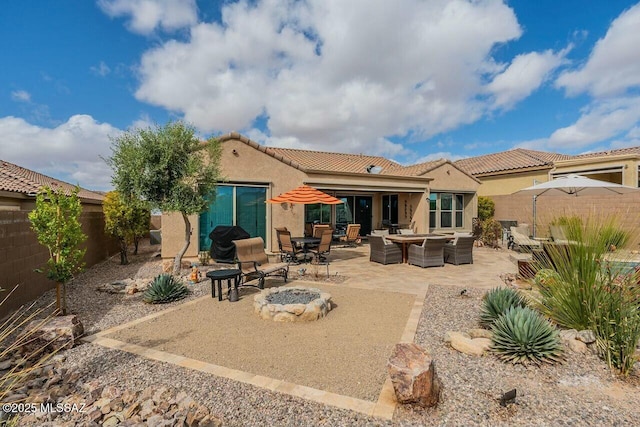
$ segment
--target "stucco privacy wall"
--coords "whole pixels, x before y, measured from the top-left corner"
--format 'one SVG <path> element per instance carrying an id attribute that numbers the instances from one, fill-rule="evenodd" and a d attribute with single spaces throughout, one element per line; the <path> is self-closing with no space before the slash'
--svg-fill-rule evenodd
<path id="1" fill-rule="evenodd" d="M 55 287 L 55 283 L 47 279 L 45 275 L 34 271 L 38 268 L 43 268 L 49 256 L 47 249 L 38 243 L 35 233 L 31 230 L 28 218 L 28 211 L 0 211 L 0 287 L 9 290 L 19 283 L 20 286 L 0 308 L 0 318 L 24 304 L 38 297 L 46 291 Z M 88 237 L 82 247 L 86 248 L 85 261 L 87 268 L 101 261 L 119 250 L 116 241 L 104 235 L 104 217 L 100 206 L 87 206 L 83 212 L 80 219 L 83 231 Z M 73 295 L 69 294 L 69 299 L 73 299 Z M 6 295 L 0 294 L 1 299 Z"/>
<path id="2" fill-rule="evenodd" d="M 559 216 L 570 216 L 575 215 L 585 219 L 590 218 L 597 221 L 610 216 L 616 216 L 622 228 L 631 233 L 630 249 L 639 249 L 640 237 L 640 193 L 632 194 L 597 196 L 538 196 L 536 203 L 537 219 L 536 224 L 537 228 L 536 237 L 547 237 L 549 223 Z M 495 218 L 499 220 L 516 220 L 520 223 L 533 224 L 533 196 L 524 194 L 491 196 L 495 203 Z"/>

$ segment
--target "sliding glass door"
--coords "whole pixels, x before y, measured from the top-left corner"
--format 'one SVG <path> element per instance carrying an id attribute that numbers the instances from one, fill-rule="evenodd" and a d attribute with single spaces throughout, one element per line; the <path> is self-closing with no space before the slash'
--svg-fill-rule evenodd
<path id="1" fill-rule="evenodd" d="M 199 250 L 209 250 L 211 243 L 209 234 L 217 225 L 236 225 L 241 227 L 253 237 L 262 237 L 266 242 L 266 199 L 267 187 L 257 186 L 225 185 L 218 185 L 216 191 L 216 196 L 206 212 L 202 213 L 199 218 L 200 231 L 199 236 Z"/>

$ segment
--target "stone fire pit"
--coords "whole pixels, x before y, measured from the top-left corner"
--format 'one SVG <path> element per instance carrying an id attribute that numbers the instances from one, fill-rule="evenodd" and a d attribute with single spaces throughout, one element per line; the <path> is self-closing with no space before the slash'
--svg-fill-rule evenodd
<path id="1" fill-rule="evenodd" d="M 264 319 L 271 319 L 275 321 L 287 322 L 308 321 L 316 320 L 325 316 L 331 309 L 331 295 L 316 288 L 308 288 L 300 286 L 294 287 L 285 287 L 265 289 L 259 294 L 254 297 L 254 311 Z"/>

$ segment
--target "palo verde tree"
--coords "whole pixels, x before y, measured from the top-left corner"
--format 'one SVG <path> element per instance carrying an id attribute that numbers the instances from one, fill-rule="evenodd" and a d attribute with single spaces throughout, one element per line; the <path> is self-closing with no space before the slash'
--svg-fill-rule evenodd
<path id="1" fill-rule="evenodd" d="M 78 247 L 86 238 L 82 231 L 79 218 L 82 211 L 81 203 L 78 197 L 79 188 L 77 186 L 71 194 L 67 195 L 61 190 L 56 191 L 44 186 L 36 196 L 36 208 L 28 214 L 32 228 L 37 236 L 38 242 L 48 248 L 50 257 L 47 263 L 47 278 L 56 282 L 57 296 L 56 300 L 57 308 L 64 316 L 67 312 L 66 301 L 66 285 L 84 265 L 83 260 L 85 250 Z"/>
<path id="2" fill-rule="evenodd" d="M 180 212 L 184 220 L 185 230 L 184 245 L 175 256 L 173 274 L 179 274 L 182 258 L 190 245 L 191 227 L 189 216 L 203 212 L 209 204 L 219 177 L 220 146 L 215 137 L 203 142 L 195 134 L 195 129 L 191 126 L 179 121 L 151 128 L 130 130 L 112 140 L 112 156 L 106 161 L 114 171 L 112 182 L 122 196 L 135 198 L 146 201 L 150 208 L 168 212 Z"/>
<path id="3" fill-rule="evenodd" d="M 138 245 L 139 239 L 149 230 L 150 212 L 145 203 L 135 198 L 131 198 L 125 199 L 118 191 L 113 191 L 106 194 L 103 204 L 103 210 L 105 217 L 105 231 L 110 235 L 116 238 L 120 245 L 121 266 L 128 264 L 128 258 L 127 256 L 129 244 L 133 243 L 135 248 L 133 254 L 137 254 Z"/>

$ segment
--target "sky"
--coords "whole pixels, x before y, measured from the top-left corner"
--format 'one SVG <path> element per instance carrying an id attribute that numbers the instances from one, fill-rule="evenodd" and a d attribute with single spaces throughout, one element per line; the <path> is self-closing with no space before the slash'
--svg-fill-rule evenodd
<path id="1" fill-rule="evenodd" d="M 521 147 L 572 154 L 640 145 L 640 3 L 620 0 L 469 0 L 257 0 L 253 1 L 145 0 L 5 0 L 0 15 L 0 159 L 94 190 L 111 189 L 111 171 L 103 160 L 111 155 L 112 141 L 123 132 L 181 119 L 193 125 L 202 139 L 237 131 L 264 145 L 384 156 L 405 165 L 444 157 L 453 160 Z"/>

